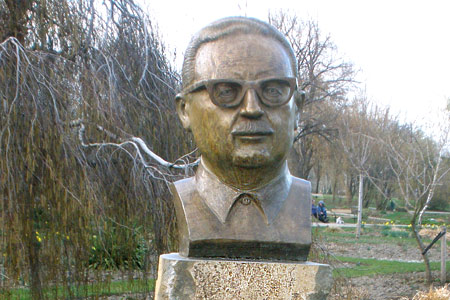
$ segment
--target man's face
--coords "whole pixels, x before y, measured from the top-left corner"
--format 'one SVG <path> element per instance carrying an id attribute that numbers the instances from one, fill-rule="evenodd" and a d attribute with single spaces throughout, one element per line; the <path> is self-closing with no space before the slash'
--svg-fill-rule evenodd
<path id="1" fill-rule="evenodd" d="M 275 107 L 270 107 L 262 103 L 256 91 L 250 87 L 244 95 L 239 106 L 230 108 L 217 106 L 211 100 L 208 91 L 204 88 L 187 94 L 185 105 L 183 109 L 185 115 L 183 124 L 192 131 L 196 142 L 205 163 L 213 171 L 217 168 L 222 169 L 230 167 L 256 168 L 263 167 L 277 167 L 283 163 L 293 142 L 296 108 L 292 98 L 288 103 Z M 195 82 L 212 79 L 231 79 L 249 81 L 278 77 L 294 77 L 290 61 L 285 49 L 276 40 L 258 35 L 246 34 L 239 34 L 220 39 L 216 41 L 207 43 L 201 46 L 196 55 L 195 72 Z"/>

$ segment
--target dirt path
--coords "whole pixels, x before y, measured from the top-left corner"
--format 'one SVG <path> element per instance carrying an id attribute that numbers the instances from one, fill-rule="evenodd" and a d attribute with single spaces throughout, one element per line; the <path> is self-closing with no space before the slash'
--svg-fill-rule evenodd
<path id="1" fill-rule="evenodd" d="M 324 248 L 332 254 L 339 256 L 370 258 L 386 260 L 392 260 L 414 262 L 422 262 L 422 257 L 419 251 L 415 245 L 406 245 L 402 243 L 396 244 L 353 244 L 339 244 L 341 243 L 326 243 Z M 440 247 L 435 245 L 429 250 L 428 255 L 431 261 L 440 261 Z M 447 257 L 447 260 L 450 260 L 450 252 Z"/>
<path id="2" fill-rule="evenodd" d="M 351 291 L 345 290 L 336 291 L 337 294 L 330 296 L 328 300 L 340 300 L 344 299 L 365 300 L 382 300 L 401 299 L 401 297 L 406 297 L 410 298 L 417 293 L 418 290 L 425 291 L 429 289 L 424 281 L 425 275 L 424 271 L 416 273 L 368 276 L 353 278 L 341 284 L 351 286 Z M 386 260 L 411 261 L 422 261 L 419 251 L 414 245 L 407 245 L 400 242 L 397 244 L 377 244 L 337 243 L 325 241 L 321 246 L 331 254 L 337 256 L 372 258 Z M 440 247 L 435 246 L 429 252 L 429 257 L 431 261 L 440 261 Z M 439 278 L 439 271 L 433 272 L 433 278 Z M 346 293 L 353 293 L 347 298 L 341 297 Z M 446 260 L 450 260 L 449 255 Z"/>

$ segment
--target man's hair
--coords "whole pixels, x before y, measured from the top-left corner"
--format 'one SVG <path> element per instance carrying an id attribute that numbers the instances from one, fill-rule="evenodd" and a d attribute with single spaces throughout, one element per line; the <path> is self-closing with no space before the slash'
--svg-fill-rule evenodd
<path id="1" fill-rule="evenodd" d="M 226 37 L 235 33 L 252 34 L 256 34 L 272 38 L 283 46 L 289 56 L 293 73 L 297 78 L 297 61 L 295 55 L 291 46 L 283 34 L 282 34 L 273 26 L 257 19 L 245 17 L 228 17 L 216 21 L 206 26 L 193 36 L 186 50 L 182 70 L 182 80 L 183 88 L 185 88 L 192 84 L 194 80 L 195 68 L 195 61 L 197 52 L 202 45 Z"/>

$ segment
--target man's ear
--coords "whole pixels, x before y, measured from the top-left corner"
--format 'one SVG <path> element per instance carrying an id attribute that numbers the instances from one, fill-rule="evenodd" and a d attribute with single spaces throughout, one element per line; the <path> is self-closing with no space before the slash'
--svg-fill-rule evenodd
<path id="1" fill-rule="evenodd" d="M 190 131 L 190 121 L 189 116 L 187 110 L 187 106 L 188 104 L 185 97 L 180 93 L 178 94 L 177 94 L 175 98 L 176 104 L 176 110 L 183 126 L 186 130 Z"/>
<path id="2" fill-rule="evenodd" d="M 295 112 L 296 110 L 295 117 L 295 129 L 296 131 L 299 130 L 300 119 L 302 110 L 305 103 L 305 92 L 302 90 L 296 90 L 294 94 L 294 99 L 296 107 Z"/>

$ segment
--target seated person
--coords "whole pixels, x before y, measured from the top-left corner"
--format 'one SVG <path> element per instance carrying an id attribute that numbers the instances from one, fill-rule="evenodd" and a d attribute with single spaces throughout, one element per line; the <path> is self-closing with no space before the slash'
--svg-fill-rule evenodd
<path id="1" fill-rule="evenodd" d="M 327 218 L 327 213 L 324 202 L 323 201 L 319 201 L 319 205 L 317 207 L 317 212 L 319 221 L 326 223 L 330 222 L 329 221 L 328 216 Z"/>

